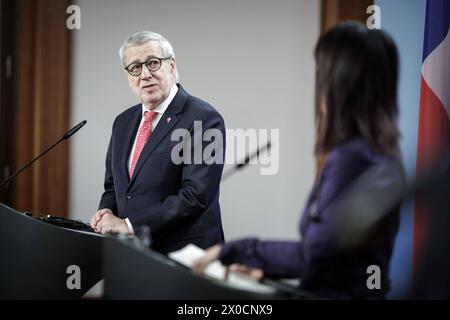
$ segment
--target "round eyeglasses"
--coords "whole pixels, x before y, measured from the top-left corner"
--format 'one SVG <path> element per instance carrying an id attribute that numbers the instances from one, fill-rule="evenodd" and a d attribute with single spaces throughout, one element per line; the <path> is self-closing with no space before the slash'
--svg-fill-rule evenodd
<path id="1" fill-rule="evenodd" d="M 143 68 L 143 65 L 145 65 L 149 71 L 154 72 L 160 69 L 162 64 L 162 61 L 171 59 L 171 57 L 161 58 L 155 57 L 151 57 L 150 59 L 145 62 L 142 63 L 138 62 L 134 62 L 128 65 L 128 66 L 124 68 L 131 76 L 135 76 L 135 77 L 139 76 L 142 72 Z"/>

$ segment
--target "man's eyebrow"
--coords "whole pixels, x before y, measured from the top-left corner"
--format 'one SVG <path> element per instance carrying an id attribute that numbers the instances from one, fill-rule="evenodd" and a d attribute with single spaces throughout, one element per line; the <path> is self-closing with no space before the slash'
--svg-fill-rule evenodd
<path id="1" fill-rule="evenodd" d="M 145 58 L 144 57 L 144 61 L 141 62 L 139 59 L 135 59 L 133 60 L 129 63 L 127 64 L 129 65 L 135 63 L 142 63 L 147 62 L 149 59 L 153 58 L 157 58 L 158 57 L 154 55 L 150 55 Z"/>

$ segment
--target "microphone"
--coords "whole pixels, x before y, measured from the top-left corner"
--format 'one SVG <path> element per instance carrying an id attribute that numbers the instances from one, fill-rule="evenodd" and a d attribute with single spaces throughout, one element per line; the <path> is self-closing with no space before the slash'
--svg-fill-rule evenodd
<path id="1" fill-rule="evenodd" d="M 1 188 L 5 185 L 24 170 L 52 149 L 62 141 L 68 139 L 85 125 L 88 121 L 84 120 L 71 129 L 66 133 L 65 132 L 64 136 L 55 143 L 40 154 L 30 162 L 11 176 L 9 177 L 0 184 L 0 188 Z"/>
<path id="2" fill-rule="evenodd" d="M 68 139 L 79 130 L 88 122 L 85 120 L 84 120 L 71 129 L 65 134 L 61 140 L 64 139 Z"/>
<path id="3" fill-rule="evenodd" d="M 222 181 L 226 180 L 227 178 L 239 170 L 240 170 L 247 166 L 253 158 L 258 157 L 260 152 L 266 150 L 270 150 L 271 146 L 271 141 L 269 141 L 263 146 L 258 148 L 255 152 L 251 154 L 246 156 L 243 162 L 244 163 L 239 163 L 224 173 L 221 180 Z"/>

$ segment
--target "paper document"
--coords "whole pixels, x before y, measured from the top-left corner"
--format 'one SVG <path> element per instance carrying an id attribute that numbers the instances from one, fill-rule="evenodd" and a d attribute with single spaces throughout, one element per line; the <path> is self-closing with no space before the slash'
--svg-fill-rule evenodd
<path id="1" fill-rule="evenodd" d="M 216 260 L 211 263 L 205 268 L 204 272 L 206 276 L 222 281 L 226 285 L 237 289 L 249 291 L 262 294 L 270 294 L 275 292 L 275 289 L 267 285 L 258 282 L 252 278 L 242 273 L 236 272 L 230 272 L 226 281 L 224 280 L 225 272 L 225 266 L 222 265 L 220 261 Z M 206 251 L 192 244 L 190 244 L 179 250 L 169 253 L 168 256 L 172 259 L 185 266 L 191 268 L 193 264 L 193 262 L 199 259 L 205 254 Z"/>

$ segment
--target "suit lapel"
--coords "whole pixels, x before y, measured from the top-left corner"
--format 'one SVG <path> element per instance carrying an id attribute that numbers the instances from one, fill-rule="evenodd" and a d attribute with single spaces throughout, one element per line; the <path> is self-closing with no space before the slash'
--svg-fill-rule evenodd
<path id="1" fill-rule="evenodd" d="M 182 111 L 184 106 L 187 95 L 186 91 L 179 85 L 178 91 L 174 98 L 159 121 L 157 125 L 151 135 L 148 141 L 144 147 L 136 165 L 133 175 L 131 178 L 130 185 L 134 180 L 137 175 L 138 175 L 140 170 L 147 159 L 151 155 L 154 150 L 163 139 L 167 135 L 180 119 L 179 115 Z"/>
<path id="2" fill-rule="evenodd" d="M 119 133 L 124 135 L 124 139 L 117 139 L 124 144 L 118 148 L 121 150 L 120 166 L 121 170 L 124 170 L 126 181 L 127 185 L 129 181 L 128 159 L 130 155 L 131 150 L 134 143 L 134 139 L 136 135 L 142 115 L 142 105 L 140 104 L 135 107 L 137 109 L 132 112 L 130 121 L 126 121 L 123 130 L 120 130 Z"/>

